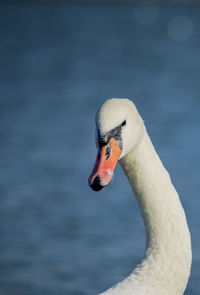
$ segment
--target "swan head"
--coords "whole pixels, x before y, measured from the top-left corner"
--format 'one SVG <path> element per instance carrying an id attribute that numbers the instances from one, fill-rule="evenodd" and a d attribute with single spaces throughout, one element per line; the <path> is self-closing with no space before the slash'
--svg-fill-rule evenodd
<path id="1" fill-rule="evenodd" d="M 120 99 L 114 98 L 106 101 L 101 107 L 98 111 L 96 115 L 96 134 L 97 156 L 95 164 L 92 172 L 89 178 L 89 184 L 93 190 L 98 191 L 100 190 L 108 184 L 112 178 L 114 170 L 118 160 L 122 158 L 128 154 L 139 142 L 142 137 L 144 130 L 144 125 L 140 116 L 133 102 L 127 99 Z"/>

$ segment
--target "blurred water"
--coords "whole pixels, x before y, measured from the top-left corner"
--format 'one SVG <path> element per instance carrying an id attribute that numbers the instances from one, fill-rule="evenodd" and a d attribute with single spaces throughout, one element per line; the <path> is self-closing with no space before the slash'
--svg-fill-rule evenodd
<path id="1" fill-rule="evenodd" d="M 1 164 L 0 179 L 1 183 L 0 272 L 0 293 L 5 295 L 50 294 L 68 294 L 73 295 L 96 294 L 124 278 L 141 259 L 144 251 L 145 239 L 143 225 L 137 204 L 126 179 L 119 167 L 116 169 L 115 178 L 109 187 L 97 195 L 88 188 L 87 179 L 91 171 L 96 153 L 94 141 L 94 116 L 97 108 L 109 97 L 128 97 L 133 99 L 144 119 L 151 137 L 180 194 L 187 215 L 193 242 L 193 267 L 186 294 L 197 295 L 200 270 L 199 199 L 199 154 L 200 146 L 199 129 L 200 85 L 199 81 L 200 61 L 199 51 L 200 39 L 200 6 L 165 6 L 159 7 L 92 5 L 73 6 L 65 5 L 46 5 L 42 6 L 30 5 L 0 5 L 0 45 L 1 60 L 0 83 L 1 95 L 0 102 Z"/>

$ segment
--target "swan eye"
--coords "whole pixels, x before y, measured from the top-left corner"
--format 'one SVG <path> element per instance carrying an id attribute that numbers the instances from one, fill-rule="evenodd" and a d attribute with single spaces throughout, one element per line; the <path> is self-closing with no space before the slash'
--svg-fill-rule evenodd
<path id="1" fill-rule="evenodd" d="M 121 126 L 125 126 L 126 124 L 126 120 L 124 120 L 121 125 Z"/>

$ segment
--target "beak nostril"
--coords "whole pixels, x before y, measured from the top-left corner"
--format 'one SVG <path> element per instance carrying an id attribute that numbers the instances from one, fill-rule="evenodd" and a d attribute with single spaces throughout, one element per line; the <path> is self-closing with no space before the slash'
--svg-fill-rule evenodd
<path id="1" fill-rule="evenodd" d="M 106 150 L 106 155 L 105 153 L 106 159 L 107 160 L 110 156 L 111 148 L 110 144 L 108 144 Z"/>

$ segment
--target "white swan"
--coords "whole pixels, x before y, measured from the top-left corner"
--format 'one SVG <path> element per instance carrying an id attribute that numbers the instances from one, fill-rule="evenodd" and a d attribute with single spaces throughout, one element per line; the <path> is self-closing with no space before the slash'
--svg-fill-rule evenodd
<path id="1" fill-rule="evenodd" d="M 143 260 L 126 279 L 101 294 L 109 295 L 182 295 L 186 287 L 190 273 L 192 253 L 190 235 L 184 211 L 181 205 L 177 192 L 172 184 L 168 173 L 162 164 L 155 150 L 147 133 L 142 120 L 134 104 L 129 99 L 110 99 L 104 103 L 96 115 L 97 141 L 98 152 L 95 165 L 89 180 L 89 184 L 95 191 L 99 190 L 108 184 L 112 177 L 113 171 L 118 159 L 119 159 L 123 169 L 127 176 L 140 206 L 145 226 L 147 238 L 145 256 Z"/>

